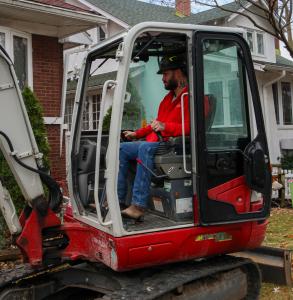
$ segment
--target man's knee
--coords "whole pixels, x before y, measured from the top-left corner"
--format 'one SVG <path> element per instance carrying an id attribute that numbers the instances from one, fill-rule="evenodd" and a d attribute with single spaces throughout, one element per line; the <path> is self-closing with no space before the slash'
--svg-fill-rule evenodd
<path id="1" fill-rule="evenodd" d="M 143 142 L 139 145 L 138 150 L 140 152 L 145 151 L 149 151 L 147 150 L 151 149 L 150 144 L 149 142 Z"/>
<path id="2" fill-rule="evenodd" d="M 144 155 L 152 155 L 150 156 L 154 155 L 154 153 L 156 149 L 155 145 L 153 143 L 149 142 L 143 142 L 145 143 L 141 143 L 138 149 L 138 154 L 139 156 Z"/>
<path id="3" fill-rule="evenodd" d="M 121 143 L 120 146 L 120 152 L 127 153 L 129 153 L 132 146 L 133 146 L 133 142 L 123 142 L 125 143 Z"/>

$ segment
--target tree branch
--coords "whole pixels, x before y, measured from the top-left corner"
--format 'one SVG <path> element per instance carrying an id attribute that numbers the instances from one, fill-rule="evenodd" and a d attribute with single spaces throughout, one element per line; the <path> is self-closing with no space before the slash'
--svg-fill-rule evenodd
<path id="1" fill-rule="evenodd" d="M 264 0 L 260 3 L 254 2 L 256 0 L 246 0 L 246 3 L 252 4 L 249 8 L 244 5 L 240 0 L 236 0 L 240 7 L 244 11 L 236 11 L 220 5 L 218 4 L 218 0 L 206 0 L 206 3 L 204 0 L 194 1 L 194 2 L 201 5 L 222 10 L 228 12 L 232 14 L 236 14 L 244 17 L 250 21 L 255 27 L 265 32 L 282 41 L 293 59 L 293 49 L 292 32 L 291 25 L 292 27 L 293 4 L 293 0 Z M 271 26 L 271 28 L 267 28 L 261 25 L 257 20 L 260 19 L 267 21 Z M 259 11 L 263 12 L 264 15 L 260 14 Z"/>

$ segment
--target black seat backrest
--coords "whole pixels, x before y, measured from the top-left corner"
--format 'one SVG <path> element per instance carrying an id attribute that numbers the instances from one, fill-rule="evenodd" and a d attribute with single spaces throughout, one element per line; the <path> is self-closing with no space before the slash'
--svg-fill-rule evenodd
<path id="1" fill-rule="evenodd" d="M 80 147 L 80 151 L 78 159 L 78 173 L 81 174 L 93 172 L 95 171 L 96 151 L 96 142 L 88 139 L 81 141 Z"/>
<path id="2" fill-rule="evenodd" d="M 209 132 L 213 124 L 216 111 L 216 107 L 217 103 L 216 98 L 213 94 L 208 94 L 206 95 L 205 96 L 205 124 L 206 132 Z"/>

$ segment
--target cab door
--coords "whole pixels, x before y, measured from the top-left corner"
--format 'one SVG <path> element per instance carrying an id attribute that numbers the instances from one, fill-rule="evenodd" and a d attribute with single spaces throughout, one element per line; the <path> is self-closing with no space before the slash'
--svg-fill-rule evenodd
<path id="1" fill-rule="evenodd" d="M 199 203 L 200 221 L 202 225 L 241 222 L 255 219 L 259 220 L 264 219 L 269 215 L 271 198 L 271 179 L 269 163 L 269 156 L 262 114 L 257 84 L 249 48 L 243 37 L 236 33 L 195 32 L 193 43 L 194 96 L 194 123 L 194 137 L 196 153 L 196 173 L 194 177 L 196 184 L 196 192 Z"/>

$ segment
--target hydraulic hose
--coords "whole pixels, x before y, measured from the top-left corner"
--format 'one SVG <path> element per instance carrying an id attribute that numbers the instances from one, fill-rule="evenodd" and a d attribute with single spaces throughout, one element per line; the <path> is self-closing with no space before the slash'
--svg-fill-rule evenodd
<path id="1" fill-rule="evenodd" d="M 41 170 L 33 168 L 23 163 L 17 156 L 11 141 L 7 135 L 4 132 L 0 131 L 0 135 L 3 136 L 7 143 L 12 154 L 12 156 L 17 163 L 23 167 L 35 173 L 39 174 L 42 182 L 46 185 L 49 190 L 49 206 L 54 212 L 58 211 L 62 202 L 63 197 L 59 184 L 49 175 L 45 172 Z"/>

